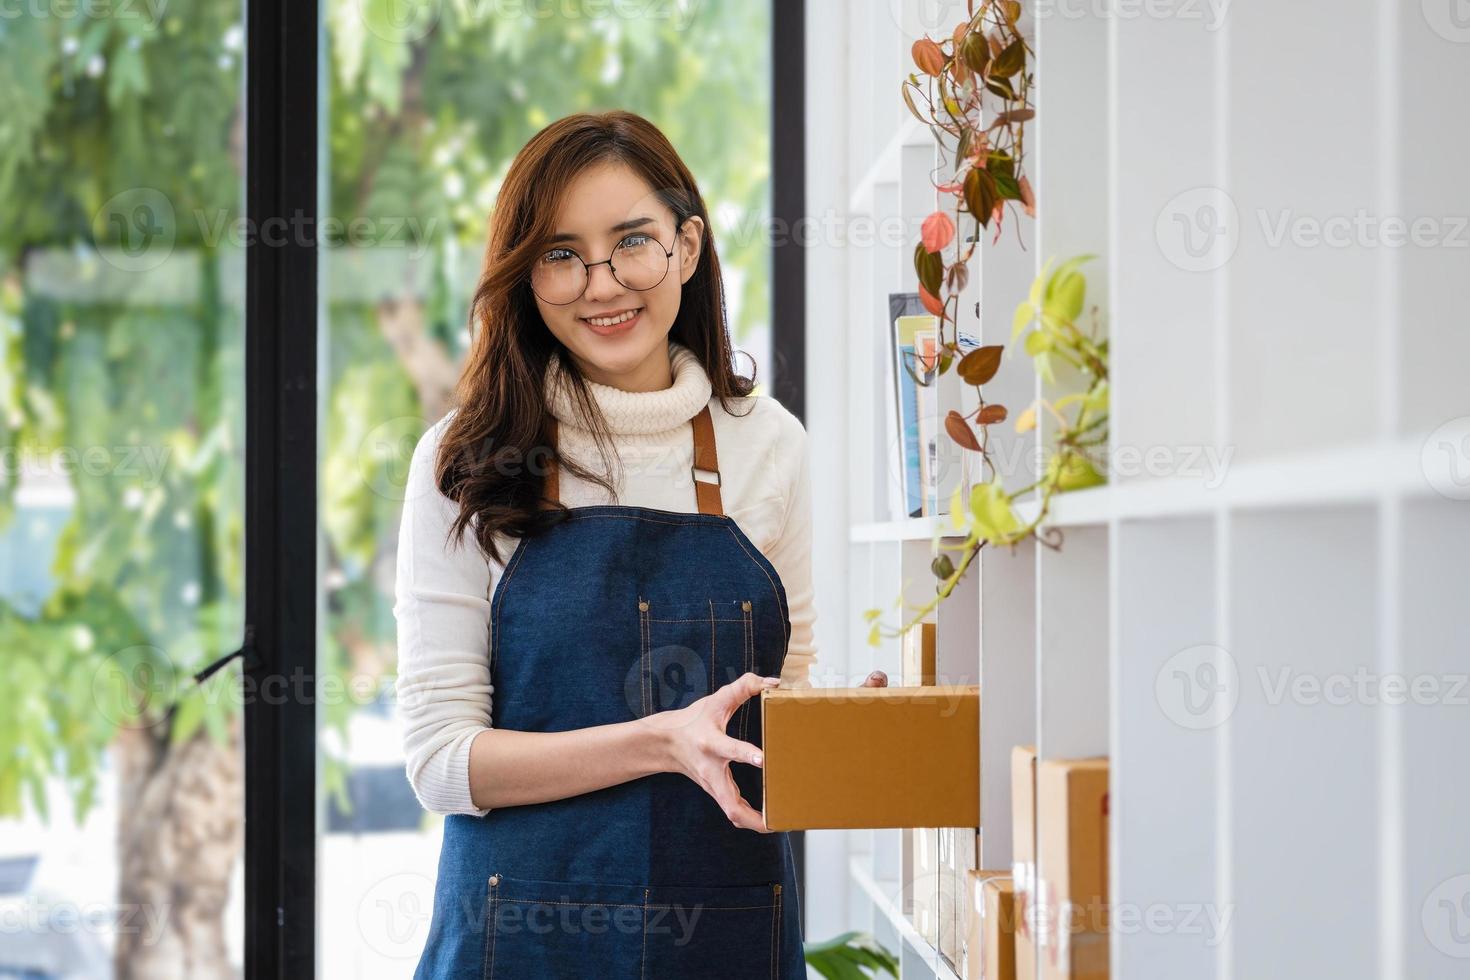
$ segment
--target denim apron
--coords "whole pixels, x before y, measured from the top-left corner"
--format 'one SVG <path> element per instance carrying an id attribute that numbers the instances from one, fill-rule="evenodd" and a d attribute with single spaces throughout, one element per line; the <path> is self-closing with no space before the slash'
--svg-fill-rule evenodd
<path id="1" fill-rule="evenodd" d="M 497 980 L 710 980 L 806 977 L 794 863 L 787 831 L 763 833 L 734 827 L 711 796 L 688 776 L 666 771 L 557 801 L 494 808 L 484 816 L 446 816 L 430 931 L 415 977 Z M 491 596 L 492 723 L 516 731 L 559 731 L 626 721 L 685 706 L 747 672 L 779 676 L 791 630 L 785 591 L 776 570 L 722 508 L 713 426 L 708 405 L 693 418 L 694 468 L 714 474 L 714 482 L 693 478 L 698 514 L 620 505 L 571 507 L 566 520 L 540 535 L 521 538 Z M 760 746 L 762 726 L 758 693 L 733 713 L 726 733 Z M 761 772 L 753 765 L 730 763 L 735 783 L 752 808 L 762 809 Z M 555 461 L 546 475 L 547 501 L 558 500 Z"/>

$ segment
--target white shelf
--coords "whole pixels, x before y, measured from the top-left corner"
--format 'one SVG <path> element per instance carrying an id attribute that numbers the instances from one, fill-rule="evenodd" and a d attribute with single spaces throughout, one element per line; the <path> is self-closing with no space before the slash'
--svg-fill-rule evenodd
<path id="1" fill-rule="evenodd" d="M 926 965 L 933 967 L 937 980 L 961 980 L 948 963 L 938 952 L 917 930 L 912 923 L 894 904 L 891 895 L 899 889 L 898 882 L 882 882 L 876 879 L 864 865 L 862 856 L 855 855 L 849 858 L 849 872 L 854 882 L 868 897 L 876 909 L 899 934 L 901 939 L 923 955 Z M 899 950 L 893 950 L 894 955 L 899 955 Z"/>
<path id="2" fill-rule="evenodd" d="M 1136 480 L 1057 495 L 1047 526 L 1058 527 L 1100 525 L 1115 520 L 1180 516 L 1205 516 L 1224 511 L 1435 498 L 1435 493 L 1423 471 L 1420 442 L 1411 440 L 1395 444 L 1355 447 L 1228 465 L 1227 476 L 1215 486 L 1201 480 L 1182 477 Z M 849 532 L 853 543 L 913 540 L 958 536 L 946 515 L 853 525 Z M 1033 518 L 1037 503 L 1026 499 L 1015 505 L 1022 521 Z"/>
<path id="3" fill-rule="evenodd" d="M 896 182 L 899 178 L 899 164 L 903 148 L 907 146 L 927 146 L 933 144 L 931 131 L 905 110 L 906 118 L 900 130 L 892 136 L 870 166 L 855 183 L 849 203 L 850 210 L 855 214 L 866 215 L 873 213 L 874 188 L 879 184 Z"/>

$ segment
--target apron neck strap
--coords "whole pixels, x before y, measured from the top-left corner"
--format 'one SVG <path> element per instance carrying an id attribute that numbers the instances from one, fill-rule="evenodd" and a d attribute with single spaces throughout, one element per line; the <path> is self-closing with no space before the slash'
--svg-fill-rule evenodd
<path id="1" fill-rule="evenodd" d="M 721 485 L 713 423 L 709 408 L 707 404 L 690 421 L 693 431 L 693 464 L 691 472 L 699 514 L 723 516 Z M 555 454 L 548 458 L 541 509 L 554 509 L 559 498 L 559 470 Z M 555 416 L 547 416 L 552 448 L 557 447 L 558 421 Z M 695 471 L 703 471 L 714 474 L 714 481 L 710 482 L 700 479 Z"/>

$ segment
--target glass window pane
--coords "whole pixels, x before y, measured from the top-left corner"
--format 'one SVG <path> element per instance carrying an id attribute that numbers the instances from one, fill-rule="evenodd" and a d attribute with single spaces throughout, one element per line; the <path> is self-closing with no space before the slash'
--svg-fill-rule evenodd
<path id="1" fill-rule="evenodd" d="M 239 674 L 232 666 L 197 688 L 192 672 L 239 645 L 242 629 L 243 252 L 229 232 L 242 211 L 244 34 L 239 0 L 187 4 L 10 4 L 0 21 L 0 739 L 0 977 L 225 976 L 241 968 L 243 801 Z"/>
<path id="2" fill-rule="evenodd" d="M 345 231 L 323 251 L 325 378 L 322 507 L 328 562 L 320 667 L 345 695 L 334 703 L 324 695 L 322 788 L 325 816 L 319 866 L 320 963 L 323 976 L 407 976 L 426 939 L 442 821 L 423 812 L 407 783 L 391 680 L 396 662 L 392 605 L 398 519 L 408 460 L 422 431 L 442 417 L 468 341 L 468 311 L 499 181 L 515 152 L 547 123 L 573 112 L 617 107 L 636 111 L 657 123 L 692 169 L 706 198 L 723 267 L 732 340 L 755 360 L 758 391 L 769 394 L 772 379 L 769 296 L 770 10 L 764 2 L 657 6 L 638 18 L 619 5 L 377 4 L 332 4 L 327 25 L 330 59 L 326 212 Z M 736 368 L 749 374 L 751 361 L 739 356 Z"/>

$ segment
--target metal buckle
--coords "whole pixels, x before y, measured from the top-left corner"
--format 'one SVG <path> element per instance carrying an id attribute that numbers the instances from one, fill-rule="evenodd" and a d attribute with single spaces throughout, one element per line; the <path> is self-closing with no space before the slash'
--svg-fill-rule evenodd
<path id="1" fill-rule="evenodd" d="M 702 471 L 705 472 L 713 472 L 717 479 L 713 481 L 701 480 L 696 476 L 697 468 L 691 465 L 691 478 L 694 482 L 699 483 L 711 484 L 718 486 L 722 486 L 722 480 L 719 471 Z"/>

